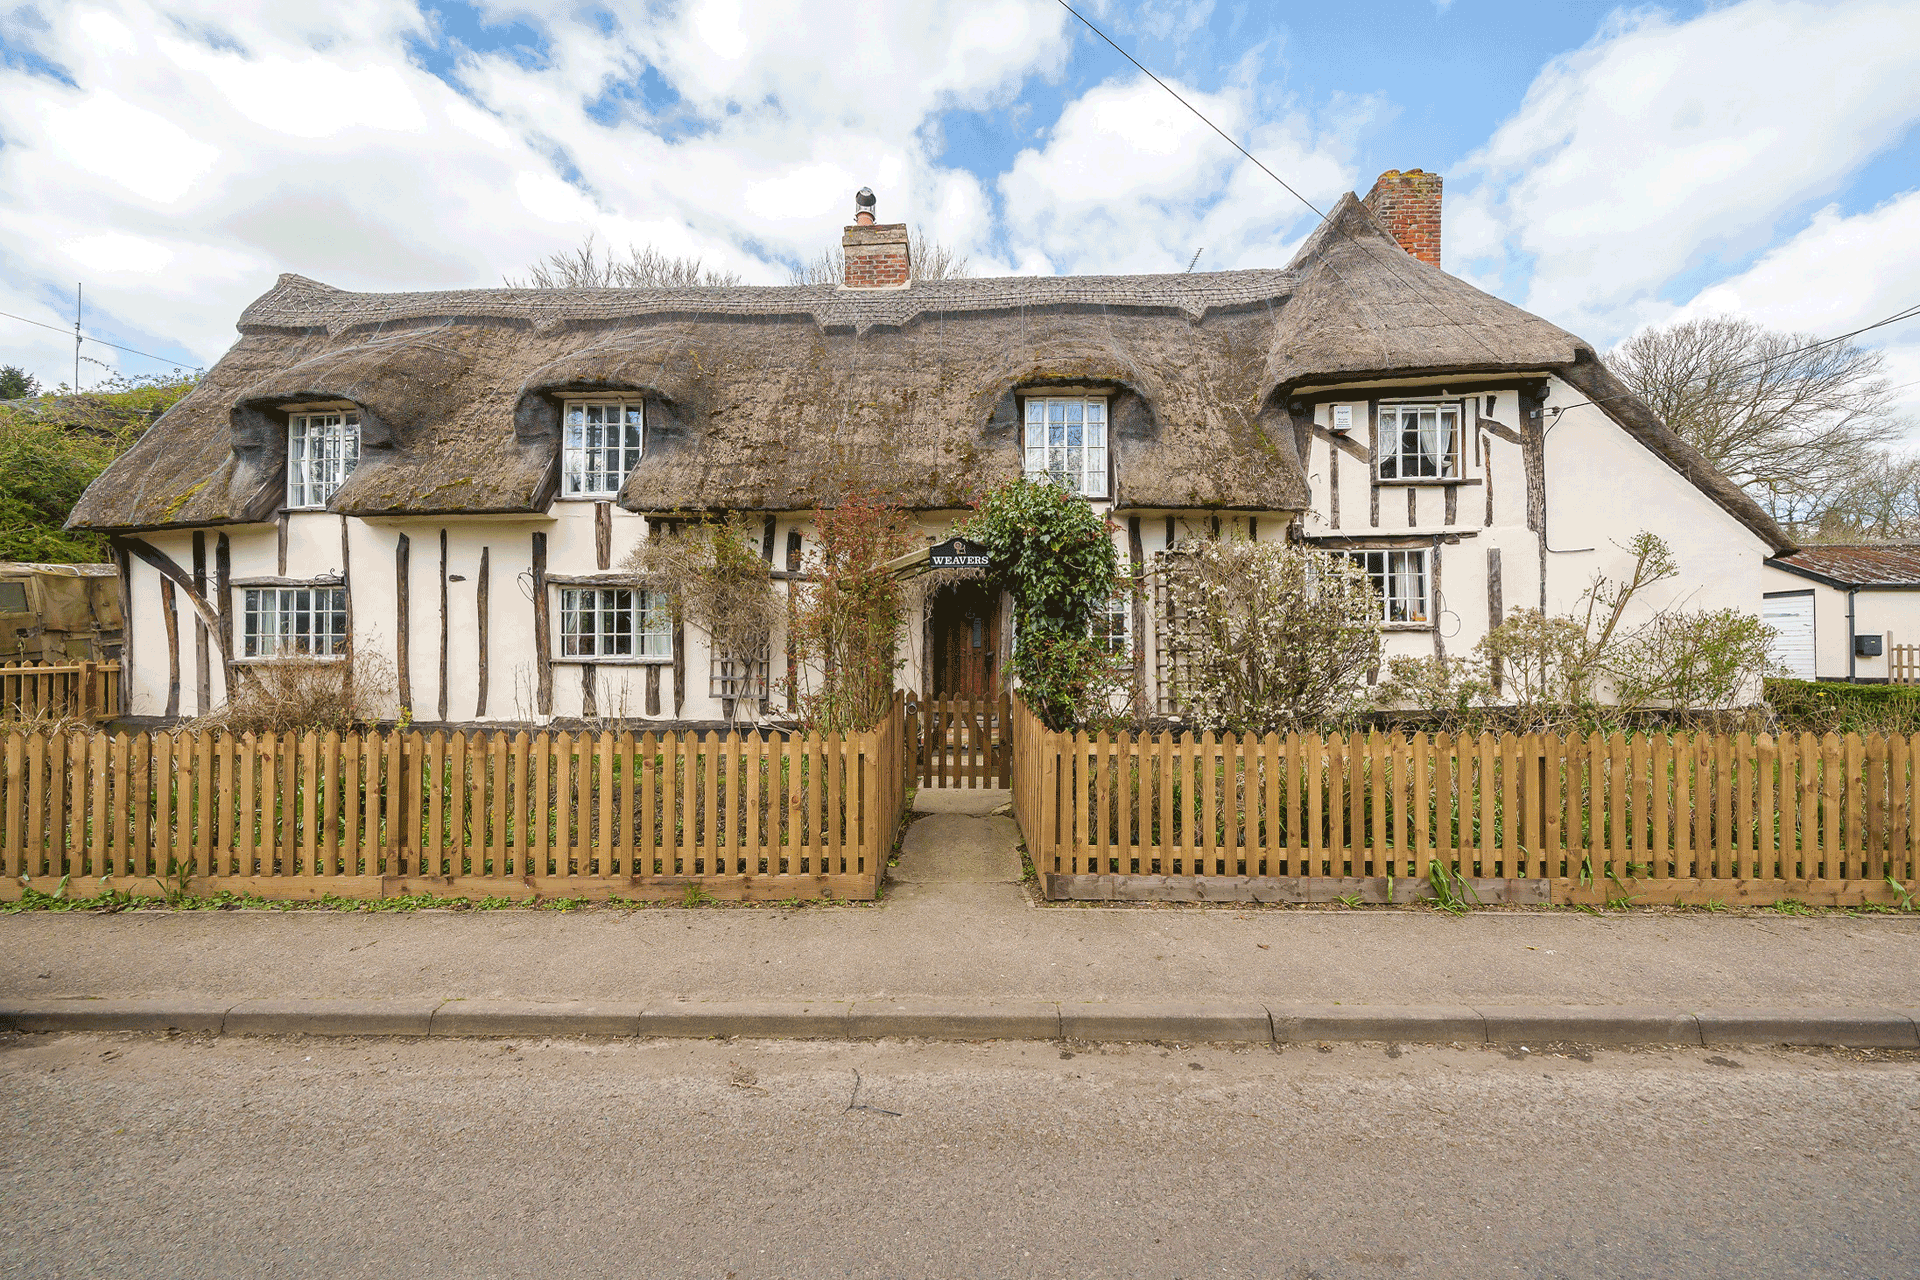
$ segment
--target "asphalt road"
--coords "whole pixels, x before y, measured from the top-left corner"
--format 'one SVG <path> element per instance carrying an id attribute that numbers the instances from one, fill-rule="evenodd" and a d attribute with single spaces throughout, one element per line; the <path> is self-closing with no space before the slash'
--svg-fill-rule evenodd
<path id="1" fill-rule="evenodd" d="M 1908 1277 L 1920 1266 L 1920 1067 L 1913 1054 L 1752 1051 L 1532 1052 L 1434 1047 L 1247 1048 L 1030 1044 L 219 1040 L 78 1035 L 1 1037 L 0 1270 L 10 1275 L 212 1276 L 903 1277 L 1839 1276 Z"/>

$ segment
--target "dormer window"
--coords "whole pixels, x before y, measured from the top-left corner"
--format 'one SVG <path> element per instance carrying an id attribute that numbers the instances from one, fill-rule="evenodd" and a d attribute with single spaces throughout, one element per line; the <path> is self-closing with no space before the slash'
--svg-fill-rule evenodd
<path id="1" fill-rule="evenodd" d="M 287 507 L 294 509 L 323 509 L 352 472 L 359 457 L 360 417 L 354 409 L 292 414 L 289 423 Z"/>
<path id="2" fill-rule="evenodd" d="M 1379 476 L 1382 480 L 1448 479 L 1459 478 L 1460 409 L 1458 403 L 1404 403 L 1380 405 Z"/>
<path id="3" fill-rule="evenodd" d="M 1105 397 L 1073 396 L 1030 396 L 1026 398 L 1024 472 L 1029 479 L 1050 480 L 1083 497 L 1104 498 L 1108 496 L 1107 404 Z"/>
<path id="4" fill-rule="evenodd" d="M 639 401 L 567 401 L 564 411 L 562 495 L 571 498 L 611 498 L 617 495 L 641 455 L 644 432 L 644 404 Z"/>

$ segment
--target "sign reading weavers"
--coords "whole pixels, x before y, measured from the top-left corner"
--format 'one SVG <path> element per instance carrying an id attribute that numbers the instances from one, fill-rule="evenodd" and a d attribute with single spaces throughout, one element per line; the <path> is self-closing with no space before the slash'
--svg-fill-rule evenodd
<path id="1" fill-rule="evenodd" d="M 969 541 L 963 538 L 956 537 L 929 547 L 929 568 L 934 569 L 954 569 L 958 568 L 983 569 L 989 567 L 989 555 L 986 547 Z"/>

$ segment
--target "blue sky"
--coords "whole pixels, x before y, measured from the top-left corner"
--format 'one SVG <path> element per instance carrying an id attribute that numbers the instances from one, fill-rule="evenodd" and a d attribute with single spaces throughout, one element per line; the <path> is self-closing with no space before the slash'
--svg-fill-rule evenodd
<path id="1" fill-rule="evenodd" d="M 86 281 L 94 332 L 192 366 L 217 359 L 243 306 L 290 270 L 354 290 L 487 286 L 591 232 L 611 245 L 654 244 L 770 283 L 835 239 L 859 184 L 880 192 L 882 217 L 918 223 L 990 273 L 1179 270 L 1198 248 L 1203 269 L 1275 265 L 1311 230 L 1312 216 L 1049 0 L 609 0 L 601 4 L 530 6 L 511 0 L 339 0 L 323 9 L 247 0 L 67 0 L 0 13 L 0 312 L 70 324 L 73 281 Z M 1424 167 L 1447 176 L 1446 268 L 1606 345 L 1644 325 L 1709 311 L 1736 311 L 1780 328 L 1836 333 L 1920 300 L 1920 9 L 1886 0 L 1746 0 L 1717 6 L 1390 2 L 1306 6 L 1104 0 L 1082 10 L 1322 208 L 1387 168 Z M 0 320 L 0 357 L 54 381 L 72 377 L 71 344 L 54 333 Z M 1892 375 L 1920 396 L 1920 324 L 1881 333 Z M 88 353 L 139 373 L 155 363 L 94 349 Z"/>

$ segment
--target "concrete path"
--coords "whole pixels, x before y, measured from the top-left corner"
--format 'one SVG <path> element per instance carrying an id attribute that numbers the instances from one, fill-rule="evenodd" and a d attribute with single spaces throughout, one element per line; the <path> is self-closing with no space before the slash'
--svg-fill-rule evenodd
<path id="1" fill-rule="evenodd" d="M 1020 838 L 1017 824 L 1011 816 L 993 814 L 1009 804 L 1006 790 L 922 790 L 915 794 L 916 819 L 907 831 L 898 865 L 891 870 L 887 901 L 894 905 L 917 910 L 943 911 L 962 906 L 1018 912 L 1032 905 L 1021 884 L 1022 867 L 1017 848 Z"/>

